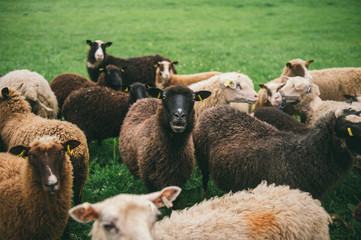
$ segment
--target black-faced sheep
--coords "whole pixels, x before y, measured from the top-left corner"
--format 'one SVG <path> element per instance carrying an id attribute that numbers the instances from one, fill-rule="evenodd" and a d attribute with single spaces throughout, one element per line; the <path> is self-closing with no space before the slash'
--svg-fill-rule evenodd
<path id="1" fill-rule="evenodd" d="M 241 103 L 245 103 L 247 106 L 247 111 L 251 106 L 257 99 L 257 94 L 254 90 L 253 82 L 248 76 L 240 73 L 234 72 L 230 72 L 214 76 L 206 80 L 196 83 L 187 86 L 194 91 L 206 90 L 212 92 L 212 95 L 207 99 L 203 101 L 196 102 L 194 107 L 195 111 L 195 118 L 197 119 L 203 111 L 216 105 L 222 104 Z"/>
<path id="2" fill-rule="evenodd" d="M 35 139 L 29 146 L 15 146 L 9 150 L 12 154 L 27 156 L 25 160 L 8 153 L 0 153 L 0 238 L 9 240 L 28 239 L 51 239 L 55 240 L 59 238 L 63 232 L 68 220 L 68 211 L 71 207 L 72 185 L 73 177 L 72 166 L 67 151 L 71 151 L 80 144 L 77 140 L 71 140 L 62 142 L 54 137 L 44 136 L 39 139 Z"/>
<path id="3" fill-rule="evenodd" d="M 361 117 L 357 115 L 350 115 L 343 111 L 335 113 L 331 112 L 326 115 L 305 133 L 299 133 L 287 131 L 279 131 L 274 127 L 238 110 L 225 105 L 215 107 L 203 113 L 196 125 L 193 136 L 195 145 L 196 158 L 203 176 L 203 186 L 206 191 L 209 172 L 217 185 L 221 189 L 235 191 L 250 187 L 255 187 L 260 181 L 265 180 L 270 183 L 289 185 L 292 188 L 298 188 L 303 191 L 310 192 L 314 198 L 321 198 L 328 188 L 338 181 L 350 168 L 352 160 L 351 152 L 345 140 L 349 128 L 356 135 L 361 135 Z"/>
<path id="4" fill-rule="evenodd" d="M 107 138 L 118 137 L 123 120 L 131 104 L 135 102 L 138 99 L 147 97 L 146 89 L 148 85 L 140 83 L 134 83 L 127 87 L 129 93 L 113 90 L 106 87 L 97 86 L 79 89 L 71 93 L 65 101 L 63 105 L 62 113 L 66 120 L 75 124 L 84 131 L 88 141 L 96 140 L 100 141 Z"/>
<path id="5" fill-rule="evenodd" d="M 41 75 L 35 72 L 33 72 L 23 69 L 25 70 L 16 70 L 8 73 L 0 79 L 0 89 L 6 87 L 15 89 L 19 90 L 30 104 L 32 108 L 32 112 L 42 117 L 52 119 L 57 117 L 58 111 L 58 103 L 55 95 L 52 91 L 47 80 Z"/>
<path id="6" fill-rule="evenodd" d="M 175 65 L 179 63 L 177 61 L 173 62 L 165 61 L 161 61 L 163 62 L 158 62 L 155 67 L 156 67 L 156 77 L 155 84 L 157 88 L 164 89 L 169 86 L 172 85 L 180 84 L 188 86 L 188 85 L 201 81 L 208 79 L 213 76 L 218 75 L 223 73 L 219 72 L 205 72 L 193 74 L 184 75 L 180 75 L 176 74 L 173 72 L 174 66 Z"/>
<path id="7" fill-rule="evenodd" d="M 148 83 L 155 83 L 156 71 L 155 67 L 154 67 L 157 63 L 165 60 L 171 62 L 171 60 L 162 56 L 158 54 L 154 55 L 142 56 L 130 58 L 118 58 L 108 54 L 107 55 L 106 48 L 113 44 L 110 42 L 105 43 L 99 40 L 93 42 L 87 39 L 87 43 L 90 47 L 87 57 L 87 68 L 89 76 L 92 81 L 97 81 L 100 73 L 100 69 L 110 64 L 120 67 L 122 71 L 121 76 L 122 76 L 123 84 L 129 85 L 135 82 Z M 172 70 L 175 74 L 176 72 L 173 66 Z"/>
<path id="8" fill-rule="evenodd" d="M 38 116 L 32 113 L 29 104 L 19 92 L 12 89 L 4 88 L 1 90 L 0 101 L 0 133 L 6 150 L 8 150 L 15 146 L 20 145 L 28 146 L 35 139 L 45 135 L 56 136 L 60 141 L 65 142 L 73 139 L 79 141 L 80 145 L 70 154 L 70 159 L 73 165 L 74 173 L 74 182 L 73 186 L 74 192 L 74 203 L 80 203 L 82 195 L 83 188 L 86 182 L 88 176 L 89 158 L 89 152 L 85 134 L 76 126 L 68 122 L 52 119 L 46 119 Z"/>
<path id="9" fill-rule="evenodd" d="M 179 191 L 177 187 L 168 187 L 159 192 L 152 193 L 147 195 L 137 195 L 121 194 L 95 204 L 86 203 L 72 208 L 69 212 L 74 219 L 80 222 L 87 222 L 95 220 L 91 233 L 92 239 L 105 240 L 125 238 L 126 239 L 139 239 L 148 240 L 157 239 L 161 240 L 178 239 L 192 240 L 199 239 L 244 239 L 248 240 L 253 239 L 330 239 L 328 226 L 331 222 L 329 215 L 322 207 L 319 201 L 314 199 L 307 193 L 291 189 L 287 186 L 268 185 L 264 181 L 254 189 L 241 191 L 234 194 L 230 193 L 223 196 L 204 201 L 190 208 L 180 211 L 173 211 L 170 217 L 166 217 L 156 223 L 157 208 L 165 205 L 164 198 L 171 202 L 177 196 Z"/>
<path id="10" fill-rule="evenodd" d="M 135 176 L 139 176 L 148 191 L 153 191 L 171 185 L 181 186 L 190 178 L 194 165 L 194 148 L 191 134 L 194 124 L 194 111 L 193 109 L 194 101 L 200 101 L 207 98 L 211 93 L 207 91 L 194 92 L 185 86 L 179 85 L 175 85 L 167 88 L 163 91 L 156 88 L 147 89 L 150 95 L 162 99 L 143 99 L 138 101 L 132 105 L 127 114 L 122 125 L 119 138 L 119 151 L 123 162 Z"/>
<path id="11" fill-rule="evenodd" d="M 82 88 L 91 87 L 96 85 L 108 87 L 115 90 L 119 90 L 122 86 L 122 81 L 120 72 L 119 68 L 113 65 L 109 65 L 100 72 L 99 78 L 97 82 L 90 81 L 84 77 L 77 74 L 69 73 L 60 74 L 53 79 L 50 83 L 50 87 L 54 93 L 57 99 L 59 108 L 60 109 L 58 117 L 59 118 L 61 114 L 61 110 L 65 100 L 70 94 L 72 92 L 78 89 Z"/>

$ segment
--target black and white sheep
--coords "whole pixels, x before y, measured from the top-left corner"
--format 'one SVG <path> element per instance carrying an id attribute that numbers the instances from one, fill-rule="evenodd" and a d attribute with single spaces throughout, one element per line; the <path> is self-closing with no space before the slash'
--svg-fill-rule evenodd
<path id="1" fill-rule="evenodd" d="M 26 157 L 26 159 L 22 159 L 11 154 L 7 153 L 0 153 L 0 239 L 14 240 L 23 239 L 59 239 L 64 230 L 68 220 L 68 211 L 71 206 L 72 187 L 73 175 L 73 169 L 67 152 L 70 152 L 80 144 L 77 140 L 71 140 L 63 142 L 54 137 L 44 136 L 25 146 L 20 145 L 12 147 L 9 151 L 14 154 Z"/>
<path id="2" fill-rule="evenodd" d="M 203 113 L 199 119 L 195 128 L 193 136 L 195 145 L 196 158 L 203 176 L 203 186 L 206 191 L 210 172 L 217 186 L 224 190 L 231 190 L 235 191 L 250 187 L 254 187 L 263 180 L 271 183 L 288 185 L 292 188 L 298 188 L 303 191 L 310 192 L 314 198 L 321 198 L 328 188 L 338 181 L 349 169 L 352 161 L 351 146 L 347 145 L 345 139 L 350 129 L 355 135 L 361 135 L 361 117 L 356 114 L 350 114 L 343 112 L 330 112 L 321 119 L 305 133 L 299 133 L 287 131 L 279 131 L 274 127 L 234 108 L 225 105 L 215 107 Z"/>
<path id="3" fill-rule="evenodd" d="M 80 144 L 70 155 L 70 159 L 73 165 L 74 173 L 74 182 L 73 186 L 74 192 L 74 203 L 77 204 L 81 202 L 82 192 L 88 176 L 89 158 L 89 152 L 85 134 L 76 126 L 68 122 L 52 119 L 46 119 L 32 113 L 29 104 L 19 92 L 15 90 L 7 88 L 2 88 L 0 96 L 0 134 L 6 151 L 15 146 L 20 145 L 27 146 L 36 139 L 45 135 L 53 136 L 57 137 L 60 141 L 65 142 L 71 140 L 76 140 L 80 142 Z"/>
<path id="4" fill-rule="evenodd" d="M 124 87 L 129 93 L 121 91 L 116 91 L 107 87 L 97 86 L 79 89 L 71 93 L 65 101 L 63 105 L 62 113 L 66 120 L 75 124 L 84 131 L 88 141 L 96 140 L 100 141 L 107 138 L 118 137 L 123 120 L 131 104 L 135 102 L 138 99 L 147 97 L 146 88 L 149 86 L 141 83 L 132 83 L 129 87 L 125 86 Z"/>
<path id="5" fill-rule="evenodd" d="M 172 202 L 179 193 L 180 189 L 176 187 L 167 187 L 161 191 L 145 195 L 120 194 L 95 204 L 84 203 L 73 208 L 69 211 L 71 216 L 78 222 L 87 222 L 95 220 L 91 233 L 93 239 L 101 240 L 120 239 L 137 239 L 148 240 L 157 239 L 161 240 L 178 239 L 192 240 L 199 239 L 211 240 L 216 239 L 243 239 L 247 240 L 256 239 L 330 239 L 328 226 L 332 221 L 318 200 L 313 199 L 310 194 L 284 186 L 267 185 L 264 181 L 252 190 L 244 190 L 233 194 L 229 193 L 221 197 L 216 197 L 181 211 L 173 211 L 170 217 L 166 217 L 156 223 L 156 219 L 158 212 L 157 207 L 163 207 L 166 201 Z"/>
<path id="6" fill-rule="evenodd" d="M 55 77 L 50 83 L 50 87 L 54 93 L 56 97 L 58 102 L 59 109 L 58 119 L 61 114 L 61 110 L 65 100 L 70 94 L 72 92 L 78 89 L 82 88 L 91 87 L 96 85 L 108 87 L 112 89 L 117 90 L 121 89 L 122 85 L 122 81 L 121 77 L 120 70 L 117 66 L 109 65 L 102 69 L 97 82 L 90 81 L 84 77 L 77 74 L 71 73 L 67 73 L 61 74 Z"/>
<path id="7" fill-rule="evenodd" d="M 190 178 L 194 165 L 194 148 L 192 140 L 192 131 L 195 123 L 193 106 L 195 101 L 201 101 L 201 99 L 205 99 L 210 95 L 210 91 L 204 91 L 194 92 L 185 86 L 179 85 L 174 85 L 163 90 L 155 88 L 148 89 L 149 95 L 162 100 L 156 99 L 141 99 L 131 106 L 125 118 L 120 132 L 119 141 L 119 151 L 123 162 L 135 176 L 139 176 L 148 191 L 153 191 L 171 185 L 181 186 Z"/>
<path id="8" fill-rule="evenodd" d="M 171 62 L 171 60 L 162 56 L 158 54 L 128 58 L 120 58 L 107 54 L 106 49 L 107 47 L 111 46 L 112 42 L 105 43 L 99 40 L 93 41 L 87 40 L 87 44 L 91 47 L 90 48 L 87 55 L 87 68 L 89 76 L 92 81 L 97 81 L 100 73 L 100 69 L 105 67 L 110 64 L 120 67 L 122 71 L 121 76 L 122 76 L 123 84 L 129 85 L 135 82 L 147 83 L 151 83 L 155 84 L 156 70 L 154 66 L 159 62 L 163 61 L 167 61 Z M 175 67 L 172 67 L 172 71 L 176 73 Z"/>
<path id="9" fill-rule="evenodd" d="M 52 119 L 57 117 L 58 111 L 58 103 L 55 95 L 51 89 L 47 80 L 43 76 L 36 72 L 32 72 L 23 68 L 22 70 L 16 70 L 12 71 L 1 77 L 0 82 L 0 89 L 6 87 L 15 89 L 19 90 L 30 104 L 33 112 L 41 117 L 48 118 Z"/>

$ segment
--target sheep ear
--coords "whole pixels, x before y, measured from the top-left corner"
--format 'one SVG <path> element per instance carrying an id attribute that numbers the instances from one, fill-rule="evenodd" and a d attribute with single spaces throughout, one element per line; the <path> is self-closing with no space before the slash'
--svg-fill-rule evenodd
<path id="1" fill-rule="evenodd" d="M 211 92 L 209 91 L 199 91 L 195 93 L 195 97 L 196 96 L 194 100 L 195 101 L 202 101 L 207 98 L 211 95 Z"/>
<path id="2" fill-rule="evenodd" d="M 86 40 L 87 43 L 90 47 L 92 42 L 91 40 Z"/>
<path id="3" fill-rule="evenodd" d="M 158 68 L 160 66 L 160 62 L 158 62 L 153 66 L 156 68 Z"/>
<path id="4" fill-rule="evenodd" d="M 148 88 L 147 91 L 148 93 L 151 97 L 161 99 L 163 92 L 164 91 L 158 88 Z"/>
<path id="5" fill-rule="evenodd" d="M 176 65 L 180 62 L 177 61 L 174 61 L 173 60 L 172 65 Z"/>
<path id="6" fill-rule="evenodd" d="M 361 177 L 361 167 L 354 165 L 353 166 L 353 167 L 356 173 L 360 175 Z"/>
<path id="7" fill-rule="evenodd" d="M 153 88 L 155 87 L 155 84 L 153 83 L 148 83 L 146 84 L 145 85 L 146 89 Z"/>
<path id="8" fill-rule="evenodd" d="M 287 68 L 291 68 L 292 66 L 293 65 L 289 62 L 287 62 L 286 65 Z"/>
<path id="9" fill-rule="evenodd" d="M 65 150 L 70 154 L 72 154 L 74 149 L 81 144 L 80 143 L 80 142 L 76 140 L 69 140 L 69 141 L 62 143 L 63 148 L 64 146 L 64 150 Z"/>
<path id="10" fill-rule="evenodd" d="M 314 60 L 307 60 L 307 63 L 310 64 L 314 62 Z"/>
<path id="11" fill-rule="evenodd" d="M 122 85 L 122 91 L 127 92 L 129 91 L 129 86 L 127 85 Z"/>
<path id="12" fill-rule="evenodd" d="M 266 88 L 265 84 L 258 84 L 260 88 Z"/>
<path id="13" fill-rule="evenodd" d="M 29 150 L 30 152 L 30 147 L 22 146 L 23 145 L 19 145 L 14 147 L 13 147 L 8 151 L 11 153 L 18 156 L 19 157 L 24 157 L 28 156 Z"/>
<path id="14" fill-rule="evenodd" d="M 99 215 L 99 212 L 94 208 L 92 204 L 88 203 L 83 203 L 83 204 L 76 206 L 70 209 L 69 212 L 70 216 L 75 220 L 79 222 L 87 222 L 92 221 L 98 219 Z"/>
<path id="15" fill-rule="evenodd" d="M 111 46 L 112 44 L 112 42 L 108 42 L 105 44 L 106 48 Z"/>
<path id="16" fill-rule="evenodd" d="M 168 208 L 172 206 L 171 202 L 172 202 L 177 198 L 181 191 L 181 188 L 180 188 L 176 186 L 169 186 L 171 187 L 167 187 L 158 192 L 151 193 L 143 196 L 147 199 L 155 204 L 158 208 L 160 207 L 167 206 Z"/>
<path id="17" fill-rule="evenodd" d="M 99 67 L 99 72 L 101 73 L 105 71 L 105 68 L 103 67 Z"/>
<path id="18" fill-rule="evenodd" d="M 8 88 L 6 87 L 2 89 L 1 92 L 2 95 L 4 99 L 8 99 L 10 95 L 10 92 Z"/>

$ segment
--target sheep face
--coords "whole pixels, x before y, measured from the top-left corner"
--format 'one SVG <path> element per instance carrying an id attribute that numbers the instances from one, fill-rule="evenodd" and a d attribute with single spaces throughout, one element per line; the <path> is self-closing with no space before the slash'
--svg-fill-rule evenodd
<path id="1" fill-rule="evenodd" d="M 349 149 L 355 154 L 361 155 L 361 110 L 355 107 L 351 107 L 347 109 L 341 109 L 334 112 L 337 118 L 336 132 L 338 136 L 346 139 L 346 144 Z"/>
<path id="2" fill-rule="evenodd" d="M 139 195 L 121 194 L 99 203 L 93 204 L 85 203 L 72 208 L 69 211 L 70 216 L 79 222 L 87 222 L 95 220 L 91 234 L 95 239 L 114 239 L 135 240 L 139 239 L 149 240 L 154 239 L 153 226 L 159 213 L 157 208 L 166 205 L 166 202 L 173 202 L 179 194 L 181 190 L 179 187 L 167 187 L 160 191 L 144 195 Z"/>
<path id="3" fill-rule="evenodd" d="M 106 56 L 106 48 L 108 47 L 113 43 L 111 42 L 104 43 L 103 41 L 100 40 L 97 40 L 93 42 L 89 40 L 87 40 L 87 43 L 90 47 L 88 54 L 90 59 L 95 61 L 100 62 L 104 60 Z"/>
<path id="4" fill-rule="evenodd" d="M 147 89 L 154 86 L 152 83 L 145 84 L 137 82 L 133 83 L 130 86 L 126 85 L 123 86 L 123 91 L 125 92 L 129 92 L 130 96 L 130 104 L 132 104 L 138 100 L 138 99 L 147 98 L 148 96 Z"/>
<path id="5" fill-rule="evenodd" d="M 106 86 L 110 87 L 113 89 L 118 90 L 120 89 L 122 85 L 122 81 L 121 77 L 120 68 L 114 65 L 109 65 L 103 70 L 105 75 L 105 80 Z"/>
<path id="6" fill-rule="evenodd" d="M 295 103 L 299 101 L 302 96 L 303 96 L 311 91 L 318 91 L 318 96 L 319 94 L 319 90 L 311 88 L 311 84 L 309 80 L 305 78 L 301 77 L 283 77 L 287 80 L 284 86 L 280 89 L 278 91 L 274 96 L 274 101 L 279 105 L 287 103 Z"/>
<path id="7" fill-rule="evenodd" d="M 189 123 L 193 123 L 194 119 L 194 112 L 193 108 L 194 104 L 194 101 L 202 101 L 208 97 L 212 94 L 208 91 L 199 91 L 195 93 L 192 90 L 185 86 L 180 85 L 176 85 L 167 88 L 163 91 L 157 88 L 152 88 L 148 89 L 148 93 L 153 97 L 161 98 L 162 102 L 164 119 L 163 121 L 167 123 L 173 132 L 177 133 L 181 133 L 185 131 Z"/>
<path id="8" fill-rule="evenodd" d="M 274 83 L 270 82 L 272 83 L 260 84 L 259 83 L 260 88 L 262 88 L 266 90 L 267 94 L 267 100 L 272 106 L 276 106 L 280 105 L 276 102 L 275 97 L 276 93 L 286 84 L 284 83 Z"/>
<path id="9" fill-rule="evenodd" d="M 258 94 L 255 92 L 252 81 L 246 75 L 240 74 L 235 75 L 233 74 L 228 77 L 224 78 L 220 81 L 221 86 L 224 90 L 224 96 L 227 103 L 233 102 L 237 102 L 248 103 L 252 104 L 256 102 L 258 98 Z"/>
<path id="10" fill-rule="evenodd" d="M 314 60 L 303 61 L 305 60 L 299 59 L 295 59 L 286 63 L 286 64 L 285 68 L 282 74 L 283 75 L 291 77 L 300 76 L 310 80 L 314 80 L 312 76 L 308 70 L 309 66 L 313 61 Z"/>
<path id="11" fill-rule="evenodd" d="M 46 136 L 34 141 L 30 146 L 25 146 L 19 145 L 14 147 L 9 150 L 9 152 L 19 156 L 19 157 L 28 156 L 28 161 L 33 170 L 34 174 L 39 177 L 42 187 L 45 192 L 54 193 L 60 189 L 60 179 L 62 172 L 63 164 L 65 160 L 66 151 L 73 152 L 71 151 L 81 143 L 76 140 L 71 140 L 64 143 L 60 143 L 55 137 Z"/>
<path id="12" fill-rule="evenodd" d="M 171 72 L 175 73 L 174 72 L 174 66 L 179 63 L 176 61 L 172 62 L 166 61 L 160 61 L 162 62 L 158 62 L 155 66 L 157 69 L 159 68 L 160 79 L 164 85 L 168 85 L 168 84 L 171 79 Z"/>

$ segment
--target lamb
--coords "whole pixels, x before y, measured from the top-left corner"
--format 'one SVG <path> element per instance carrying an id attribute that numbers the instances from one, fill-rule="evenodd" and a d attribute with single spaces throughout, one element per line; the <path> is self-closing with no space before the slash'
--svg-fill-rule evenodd
<path id="1" fill-rule="evenodd" d="M 212 95 L 206 100 L 199 102 L 195 103 L 194 110 L 195 108 L 195 118 L 197 119 L 203 111 L 216 105 L 222 104 L 239 103 L 246 103 L 250 109 L 252 103 L 256 102 L 258 96 L 254 89 L 253 83 L 251 79 L 246 75 L 240 73 L 234 72 L 230 72 L 214 76 L 206 80 L 196 83 L 189 85 L 189 88 L 194 91 L 207 90 L 212 92 Z"/>
<path id="2" fill-rule="evenodd" d="M 80 144 L 76 139 L 63 142 L 52 136 L 45 136 L 36 139 L 27 146 L 19 145 L 14 147 L 9 150 L 13 154 L 26 156 L 26 160 L 8 153 L 0 153 L 0 233 L 0 238 L 9 240 L 26 239 L 59 239 L 64 230 L 68 220 L 68 212 L 71 207 L 72 183 L 73 179 L 72 166 L 67 152 L 71 151 Z"/>
<path id="3" fill-rule="evenodd" d="M 124 120 L 119 136 L 119 151 L 123 162 L 128 168 L 133 175 L 140 177 L 144 185 L 149 192 L 171 185 L 181 186 L 190 178 L 194 165 L 194 148 L 191 134 L 194 124 L 194 111 L 193 109 L 194 101 L 200 101 L 207 98 L 211 93 L 207 91 L 194 92 L 187 87 L 182 85 L 176 85 L 168 87 L 164 90 L 153 88 L 148 89 L 148 93 L 155 98 L 149 99 L 141 99 L 131 106 Z M 158 97 L 162 100 L 153 99 Z"/>
<path id="4" fill-rule="evenodd" d="M 230 193 L 204 201 L 187 209 L 180 211 L 173 211 L 170 217 L 166 217 L 156 223 L 157 207 L 163 207 L 166 201 L 173 201 L 179 193 L 180 189 L 176 187 L 168 187 L 158 192 L 145 195 L 120 194 L 101 202 L 93 204 L 85 203 L 72 208 L 69 213 L 77 222 L 87 222 L 95 220 L 91 233 L 93 239 L 103 240 L 110 239 L 142 239 L 146 240 L 157 239 L 184 239 L 188 240 L 195 239 L 330 239 L 328 226 L 332 221 L 318 200 L 314 199 L 307 193 L 291 189 L 287 186 L 276 186 L 272 184 L 268 186 L 265 181 L 252 190 L 244 190 L 240 192 Z"/>
<path id="5" fill-rule="evenodd" d="M 320 99 L 325 100 L 344 101 L 344 95 L 361 95 L 361 68 L 331 68 L 319 70 L 314 70 L 308 71 L 308 67 L 314 61 L 312 60 L 305 61 L 301 59 L 295 59 L 288 62 L 285 67 L 281 75 L 282 76 L 294 77 L 297 76 L 312 80 L 315 84 L 319 86 L 320 92 Z M 255 109 L 262 106 L 269 106 L 271 105 L 269 101 L 267 101 L 267 93 L 270 97 L 277 92 L 275 91 L 268 91 L 261 89 L 258 94 L 259 94 L 259 101 L 255 105 Z M 268 83 L 280 83 L 285 82 L 283 78 L 278 78 Z"/>
<path id="6" fill-rule="evenodd" d="M 72 92 L 78 89 L 82 88 L 91 87 L 96 85 L 109 87 L 115 90 L 119 90 L 122 86 L 122 81 L 120 73 L 120 69 L 116 66 L 112 65 L 109 65 L 100 72 L 99 78 L 97 82 L 90 81 L 84 77 L 77 74 L 69 73 L 60 74 L 53 79 L 50 84 L 50 87 L 54 93 L 57 99 L 59 108 L 61 110 L 65 100 L 70 94 Z M 58 118 L 60 118 L 61 112 L 60 110 L 59 113 Z"/>
<path id="7" fill-rule="evenodd" d="M 62 112 L 65 119 L 75 124 L 84 131 L 88 142 L 95 140 L 99 142 L 104 139 L 114 137 L 118 137 L 123 120 L 131 104 L 135 102 L 138 99 L 147 97 L 146 88 L 149 86 L 141 83 L 132 83 L 128 89 L 129 93 L 117 91 L 100 86 L 96 86 L 88 88 L 83 88 L 72 92 L 64 102 Z"/>
<path id="8" fill-rule="evenodd" d="M 355 135 L 361 135 L 361 118 L 359 113 L 346 110 L 341 110 L 327 114 L 305 133 L 301 133 L 286 131 L 279 131 L 274 127 L 232 107 L 225 105 L 217 106 L 212 109 L 205 111 L 199 119 L 193 133 L 196 157 L 198 164 L 203 176 L 203 187 L 206 191 L 210 172 L 216 184 L 220 189 L 228 191 L 235 191 L 250 187 L 255 187 L 260 181 L 265 180 L 270 183 L 289 185 L 292 188 L 298 188 L 303 191 L 310 192 L 313 197 L 318 199 L 349 170 L 352 162 L 351 150 L 359 151 L 345 141 L 351 130 Z M 360 141 L 356 146 L 360 147 Z"/>
<path id="9" fill-rule="evenodd" d="M 208 79 L 213 76 L 221 74 L 221 72 L 205 72 L 193 74 L 186 75 L 182 75 L 174 74 L 173 70 L 175 65 L 179 63 L 176 61 L 172 62 L 166 61 L 161 61 L 163 62 L 159 62 L 155 65 L 156 69 L 156 77 L 155 84 L 157 88 L 164 89 L 170 85 L 181 84 L 188 86 L 188 85 L 204 80 Z"/>
<path id="10" fill-rule="evenodd" d="M 20 145 L 27 146 L 37 138 L 45 135 L 56 136 L 60 141 L 65 142 L 71 140 L 76 140 L 80 142 L 80 144 L 70 155 L 70 159 L 73 165 L 74 171 L 74 181 L 73 185 L 74 193 L 74 203 L 77 204 L 81 202 L 82 192 L 88 176 L 89 158 L 89 152 L 88 147 L 84 133 L 76 126 L 68 122 L 52 119 L 46 119 L 38 116 L 32 113 L 29 104 L 19 92 L 8 88 L 4 88 L 1 90 L 0 101 L 0 136 L 3 142 L 5 150 L 8 150 L 15 146 Z"/>
<path id="11" fill-rule="evenodd" d="M 32 108 L 32 112 L 42 117 L 52 119 L 57 117 L 58 111 L 58 103 L 55 95 L 52 91 L 49 85 L 47 80 L 41 75 L 36 72 L 32 72 L 28 70 L 24 69 L 22 70 L 15 70 L 8 73 L 2 77 L 0 81 L 0 89 L 5 87 L 14 88 L 20 91 L 24 95 L 26 100 L 30 103 Z"/>
<path id="12" fill-rule="evenodd" d="M 284 104 L 285 98 L 289 104 L 294 104 L 293 107 L 299 116 L 303 116 L 306 120 L 305 122 L 307 126 L 311 126 L 326 113 L 329 111 L 334 111 L 342 107 L 347 108 L 351 107 L 356 110 L 358 109 L 357 106 L 352 106 L 345 102 L 334 101 L 328 100 L 323 101 L 320 97 L 320 91 L 317 85 L 311 82 L 307 79 L 300 77 L 287 77 L 288 79 L 283 87 L 275 94 L 274 98 L 276 102 L 280 105 Z"/>
<path id="13" fill-rule="evenodd" d="M 92 81 L 97 81 L 100 73 L 99 69 L 103 68 L 109 64 L 115 65 L 119 67 L 123 70 L 121 74 L 123 82 L 123 84 L 129 85 L 135 82 L 147 83 L 151 83 L 155 84 L 156 69 L 154 67 L 157 63 L 165 60 L 171 62 L 171 60 L 162 56 L 158 54 L 154 55 L 142 56 L 130 58 L 118 58 L 108 54 L 107 55 L 106 48 L 112 45 L 112 42 L 103 43 L 100 39 L 93 42 L 87 39 L 87 43 L 90 47 L 87 57 L 87 69 L 89 76 Z M 172 71 L 176 73 L 175 67 L 171 67 Z"/>

